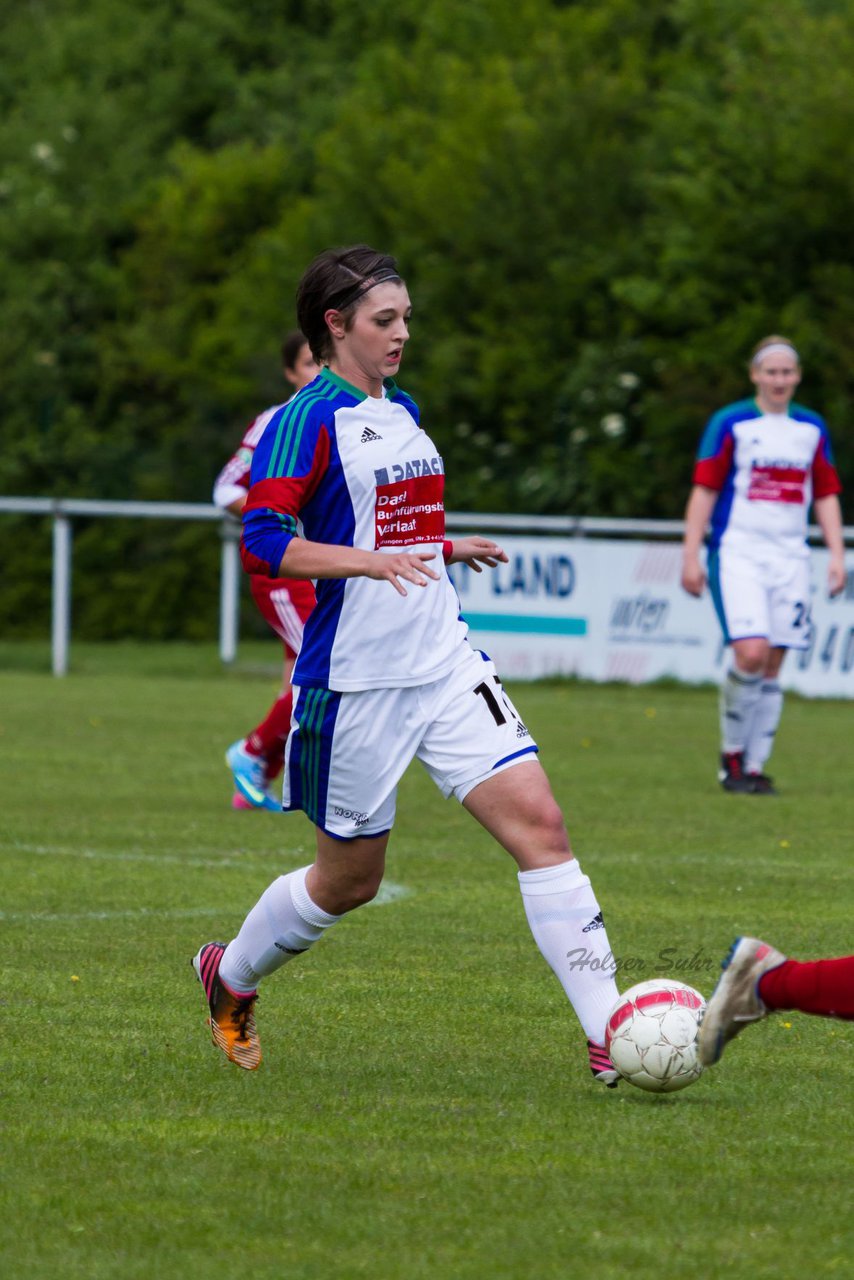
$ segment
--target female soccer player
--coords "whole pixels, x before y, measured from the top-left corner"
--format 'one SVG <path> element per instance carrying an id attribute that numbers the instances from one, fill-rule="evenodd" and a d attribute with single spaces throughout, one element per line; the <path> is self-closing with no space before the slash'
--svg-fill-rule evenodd
<path id="1" fill-rule="evenodd" d="M 531 736 L 485 655 L 472 648 L 445 565 L 462 561 L 478 572 L 508 558 L 499 545 L 483 537 L 445 540 L 442 454 L 420 425 L 418 407 L 394 382 L 409 335 L 410 298 L 393 258 L 363 246 L 322 253 L 305 272 L 297 294 L 299 323 L 323 369 L 310 387 L 272 417 L 254 454 L 250 495 L 244 511 L 244 563 L 251 573 L 317 580 L 317 605 L 309 618 L 294 673 L 294 722 L 285 759 L 284 807 L 305 810 L 317 827 L 315 862 L 274 880 L 251 910 L 233 942 L 202 945 L 193 962 L 209 1003 L 212 1040 L 234 1064 L 253 1070 L 262 1058 L 253 1014 L 258 982 L 311 947 L 348 912 L 372 900 L 382 881 L 399 779 L 416 756 L 445 796 L 455 796 L 515 859 L 525 911 L 535 940 L 569 997 L 588 1039 L 589 1063 L 595 1078 L 610 1086 L 617 1078 L 603 1047 L 606 1018 L 618 995 L 600 905 L 570 849 L 565 826 Z"/>
<path id="2" fill-rule="evenodd" d="M 711 518 L 707 578 L 726 644 L 732 645 L 732 660 L 723 680 L 720 709 L 721 739 L 720 782 L 725 790 L 770 796 L 775 790 L 765 771 L 782 711 L 783 696 L 778 677 L 787 648 L 806 649 L 810 636 L 810 581 L 807 518 L 811 502 L 830 553 L 828 588 L 831 596 L 842 591 L 845 581 L 844 546 L 839 498 L 840 486 L 824 421 L 818 414 L 791 401 L 801 376 L 799 355 L 789 339 L 773 334 L 756 344 L 749 367 L 756 397 L 724 407 L 710 419 L 701 442 L 685 517 L 682 584 L 691 595 L 700 596 L 707 580 L 698 553 Z"/>
<path id="3" fill-rule="evenodd" d="M 279 579 L 254 574 L 250 580 L 253 597 L 263 617 L 283 642 L 283 688 L 264 719 L 244 738 L 232 744 L 226 752 L 226 762 L 232 771 L 235 789 L 232 804 L 235 808 L 263 808 L 281 811 L 281 804 L 270 793 L 269 784 L 282 770 L 285 742 L 289 731 L 292 706 L 290 679 L 294 661 L 302 640 L 304 623 L 314 604 L 315 596 L 311 583 L 294 579 Z M 265 410 L 249 425 L 238 449 L 217 477 L 213 493 L 213 503 L 236 516 L 241 516 L 248 494 L 251 464 L 255 449 L 269 420 L 282 408 L 281 404 Z M 305 337 L 299 330 L 288 334 L 281 347 L 283 374 L 297 393 L 320 372 Z"/>

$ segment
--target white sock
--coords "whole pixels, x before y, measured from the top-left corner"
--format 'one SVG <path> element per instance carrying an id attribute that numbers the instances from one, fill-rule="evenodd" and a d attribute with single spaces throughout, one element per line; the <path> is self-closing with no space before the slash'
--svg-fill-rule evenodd
<path id="1" fill-rule="evenodd" d="M 759 698 L 763 678 L 761 674 L 749 674 L 732 665 L 725 673 L 720 692 L 721 751 L 727 753 L 745 751 L 754 714 Z"/>
<path id="2" fill-rule="evenodd" d="M 325 912 L 312 901 L 305 886 L 305 880 L 309 867 L 303 867 L 277 879 L 269 886 L 247 916 L 236 938 L 228 945 L 220 963 L 219 976 L 228 988 L 237 994 L 253 992 L 261 978 L 267 976 L 312 946 L 340 917 Z"/>
<path id="3" fill-rule="evenodd" d="M 783 692 L 777 679 L 766 679 L 762 681 L 760 697 L 755 708 L 745 750 L 745 764 L 748 772 L 762 773 L 773 748 L 775 735 L 780 721 L 783 705 Z"/>
<path id="4" fill-rule="evenodd" d="M 578 1017 L 588 1039 L 602 1046 L 607 1018 L 618 996 L 615 978 L 615 968 L 600 908 L 587 876 L 582 873 L 576 859 L 552 867 L 519 872 L 518 877 L 528 922 L 538 947 L 558 978 Z"/>

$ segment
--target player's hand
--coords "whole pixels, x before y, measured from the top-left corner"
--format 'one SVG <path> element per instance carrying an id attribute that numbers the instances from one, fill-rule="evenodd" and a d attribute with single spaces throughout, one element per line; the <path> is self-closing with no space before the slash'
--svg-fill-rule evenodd
<path id="1" fill-rule="evenodd" d="M 699 598 L 703 593 L 706 583 L 706 574 L 697 559 L 684 561 L 681 577 L 681 585 L 688 594 Z"/>
<path id="2" fill-rule="evenodd" d="M 497 544 L 491 540 L 480 536 L 471 536 L 461 539 L 453 540 L 452 544 L 453 550 L 448 560 L 448 564 L 459 563 L 465 563 L 476 572 L 482 572 L 481 563 L 493 569 L 500 562 L 508 562 L 508 557 L 505 551 Z"/>
<path id="3" fill-rule="evenodd" d="M 831 560 L 828 570 L 828 590 L 831 597 L 837 596 L 844 590 L 847 576 L 844 561 Z"/>
<path id="4" fill-rule="evenodd" d="M 403 584 L 404 581 L 416 586 L 423 587 L 427 585 L 427 579 L 439 580 L 440 574 L 424 562 L 435 559 L 436 553 L 425 551 L 399 553 L 391 555 L 377 552 L 370 554 L 364 576 L 377 580 L 388 580 L 399 594 L 406 596 L 407 592 Z"/>

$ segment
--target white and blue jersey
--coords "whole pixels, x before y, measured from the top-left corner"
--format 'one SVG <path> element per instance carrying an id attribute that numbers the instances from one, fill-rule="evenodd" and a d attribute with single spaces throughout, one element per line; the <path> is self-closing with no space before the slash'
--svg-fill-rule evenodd
<path id="1" fill-rule="evenodd" d="M 693 476 L 694 483 L 719 492 L 711 518 L 710 552 L 724 549 L 760 559 L 809 558 L 806 540 L 809 508 L 812 501 L 841 491 L 826 425 L 820 415 L 793 402 L 785 414 L 766 414 L 752 398 L 727 406 L 712 416 L 702 438 Z"/>
<path id="2" fill-rule="evenodd" d="M 444 521 L 444 467 L 436 446 L 420 426 L 417 405 L 388 379 L 383 398 L 369 397 L 327 369 L 271 417 L 253 455 L 249 496 L 243 514 L 243 562 L 249 572 L 275 576 L 291 538 L 302 535 L 310 541 L 385 553 L 432 550 L 439 580 L 427 579 L 424 587 L 408 585 L 404 598 L 387 582 L 360 577 L 318 580 L 316 606 L 307 623 L 292 681 L 302 689 L 327 689 L 341 692 L 412 686 L 437 680 L 452 669 L 466 643 L 467 628 L 460 616 L 458 597 L 443 565 Z"/>

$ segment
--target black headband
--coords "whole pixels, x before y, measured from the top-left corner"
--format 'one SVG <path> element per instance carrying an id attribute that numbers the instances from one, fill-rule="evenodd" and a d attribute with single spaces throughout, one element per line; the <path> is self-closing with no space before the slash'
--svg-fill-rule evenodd
<path id="1" fill-rule="evenodd" d="M 329 309 L 343 310 L 357 301 L 373 288 L 382 283 L 402 280 L 394 268 L 385 267 L 374 274 L 368 279 L 360 281 L 344 290 L 339 296 L 334 295 L 328 305 Z"/>

